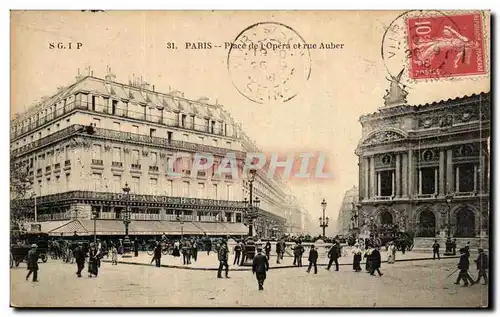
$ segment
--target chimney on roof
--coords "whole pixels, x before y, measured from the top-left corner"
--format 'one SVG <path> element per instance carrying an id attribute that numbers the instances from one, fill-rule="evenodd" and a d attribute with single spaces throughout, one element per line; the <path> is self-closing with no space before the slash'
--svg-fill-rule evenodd
<path id="1" fill-rule="evenodd" d="M 153 92 L 155 92 L 155 85 L 153 85 L 152 88 Z"/>

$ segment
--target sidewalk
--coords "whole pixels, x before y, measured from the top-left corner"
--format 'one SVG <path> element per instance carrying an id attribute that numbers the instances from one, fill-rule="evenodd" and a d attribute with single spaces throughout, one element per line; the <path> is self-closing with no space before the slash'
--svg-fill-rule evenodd
<path id="1" fill-rule="evenodd" d="M 189 265 L 183 265 L 183 261 L 182 257 L 174 257 L 170 255 L 163 255 L 161 259 L 161 267 L 191 270 L 209 270 L 213 271 L 217 270 L 219 264 L 216 253 L 211 252 L 208 256 L 206 252 L 199 251 L 198 256 L 198 260 Z M 139 256 L 119 257 L 118 262 L 120 264 L 136 265 L 155 266 L 151 263 L 152 257 L 145 252 L 139 252 Z M 432 260 L 432 254 L 420 252 L 416 252 L 410 251 L 403 255 L 399 251 L 396 256 L 396 262 L 407 261 Z M 271 253 L 270 265 L 270 269 L 289 268 L 293 268 L 293 257 L 289 257 L 285 256 L 280 265 L 276 263 L 276 255 Z M 244 271 L 251 270 L 251 266 L 243 266 L 233 265 L 234 258 L 234 254 L 230 254 L 228 262 L 231 270 L 236 271 Z M 350 255 L 339 258 L 339 264 L 343 266 L 352 266 L 353 257 Z M 327 266 L 329 258 L 320 256 L 318 260 L 318 266 Z M 387 257 L 386 252 L 381 252 L 382 262 L 387 262 Z M 307 257 L 303 257 L 302 261 L 303 267 L 308 265 Z M 457 256 L 441 256 L 441 259 L 455 258 L 459 258 L 458 254 Z M 102 262 L 111 262 L 111 258 L 104 258 Z M 361 264 L 364 265 L 364 258 Z"/>

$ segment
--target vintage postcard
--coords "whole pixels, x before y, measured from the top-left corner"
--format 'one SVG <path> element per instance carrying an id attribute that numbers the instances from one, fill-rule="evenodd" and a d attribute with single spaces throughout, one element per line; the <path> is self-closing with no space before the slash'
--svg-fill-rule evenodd
<path id="1" fill-rule="evenodd" d="M 383 307 L 489 307 L 490 208 L 491 50 L 490 12 L 477 10 L 339 11 L 14 11 L 10 13 L 11 41 L 10 200 L 10 301 L 12 307 Z"/>

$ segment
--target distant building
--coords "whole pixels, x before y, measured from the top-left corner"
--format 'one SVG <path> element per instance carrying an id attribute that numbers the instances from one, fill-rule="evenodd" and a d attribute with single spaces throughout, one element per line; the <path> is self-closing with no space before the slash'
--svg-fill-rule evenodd
<path id="1" fill-rule="evenodd" d="M 354 221 L 355 217 L 354 217 L 353 209 L 354 211 L 358 202 L 358 187 L 354 186 L 345 192 L 339 211 L 337 221 L 337 227 L 336 234 L 343 235 L 347 235 L 350 231 L 356 227 L 356 223 Z"/>

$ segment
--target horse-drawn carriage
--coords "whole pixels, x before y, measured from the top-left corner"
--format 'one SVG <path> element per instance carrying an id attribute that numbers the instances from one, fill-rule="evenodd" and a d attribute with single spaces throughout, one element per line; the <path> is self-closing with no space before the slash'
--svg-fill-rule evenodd
<path id="1" fill-rule="evenodd" d="M 21 262 L 27 262 L 27 256 L 32 244 L 37 244 L 37 249 L 38 257 L 44 264 L 47 260 L 47 256 L 48 246 L 47 242 L 42 240 L 37 241 L 32 243 L 20 243 L 11 245 L 10 256 L 10 266 L 11 268 L 15 266 L 18 267 Z"/>
<path id="2" fill-rule="evenodd" d="M 410 251 L 413 249 L 414 243 L 413 235 L 411 233 L 399 231 L 396 225 L 393 227 L 389 227 L 385 230 L 380 231 L 378 237 L 379 241 L 379 245 L 382 246 L 387 245 L 387 243 L 392 241 L 399 252 L 404 248 L 405 250 Z"/>

